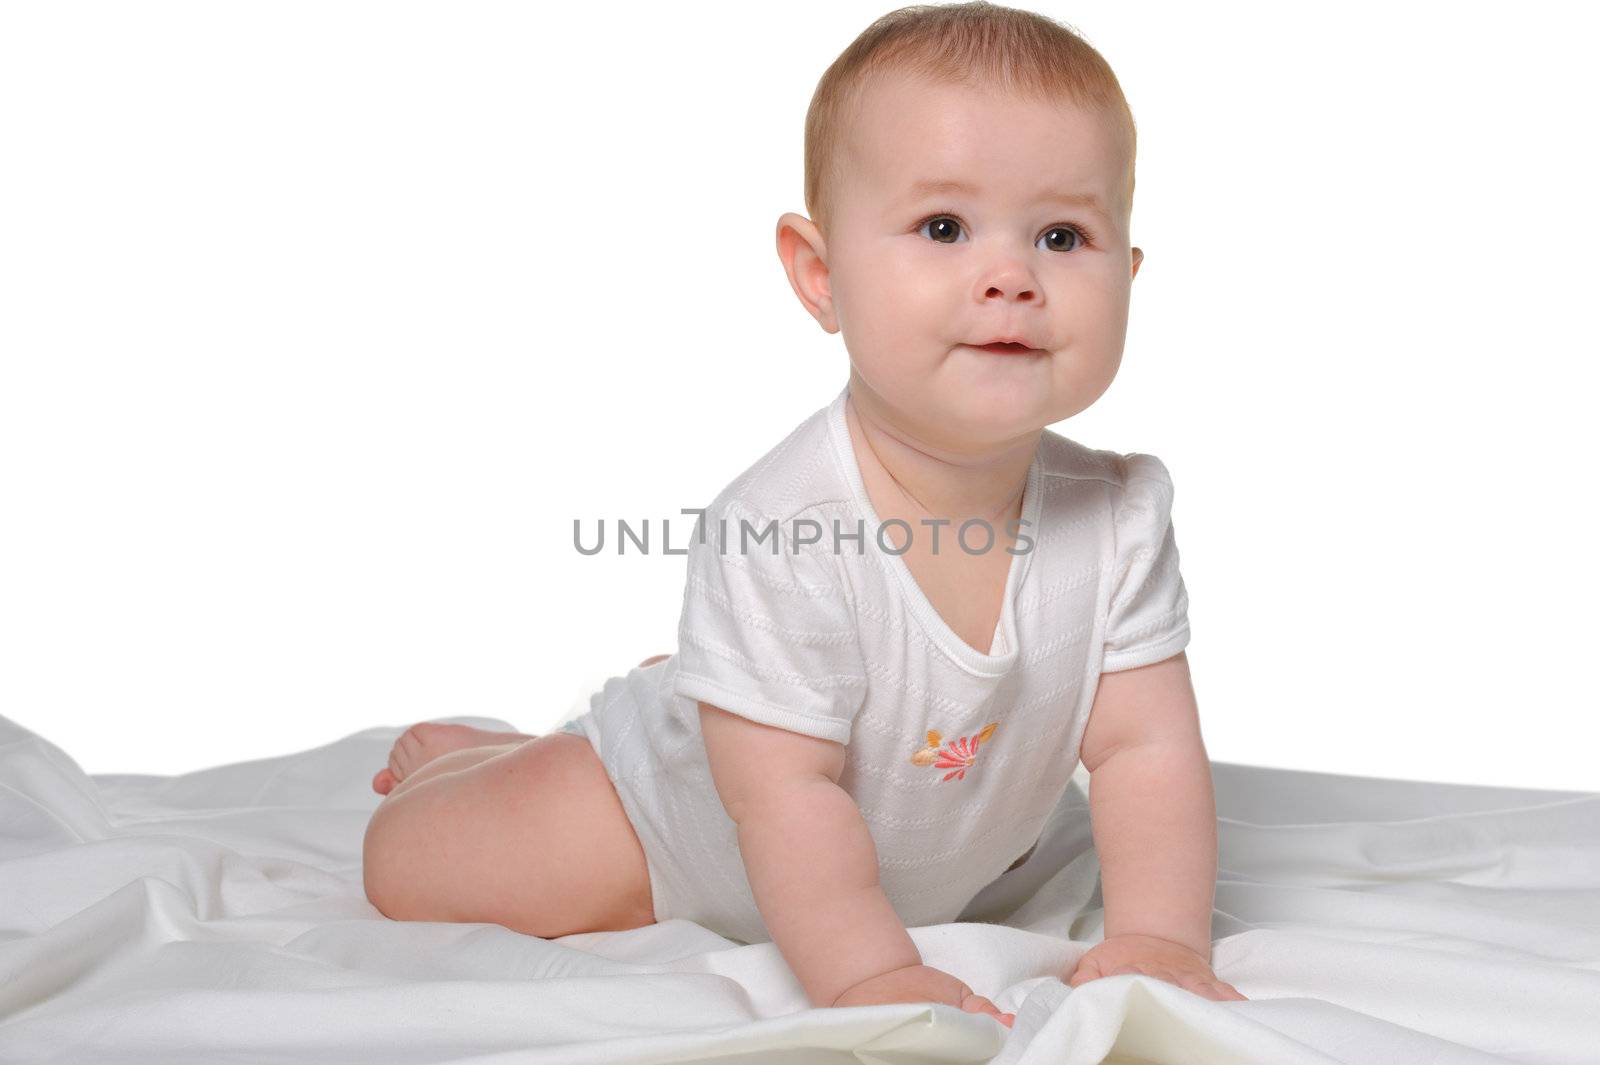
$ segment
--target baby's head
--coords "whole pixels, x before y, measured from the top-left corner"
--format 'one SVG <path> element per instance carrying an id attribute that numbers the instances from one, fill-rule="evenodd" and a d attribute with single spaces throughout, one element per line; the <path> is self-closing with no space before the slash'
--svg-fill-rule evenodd
<path id="1" fill-rule="evenodd" d="M 1034 13 L 983 3 L 899 8 L 875 22 L 838 57 L 821 78 L 806 117 L 805 200 L 811 218 L 788 212 L 778 220 L 778 247 L 796 294 L 827 332 L 842 332 L 852 365 L 851 389 L 856 401 L 928 444 L 959 452 L 1022 440 L 1090 406 L 1109 386 L 1121 361 L 1132 279 L 1143 257 L 1128 237 L 1134 182 L 1134 122 L 1115 75 L 1099 53 L 1068 28 Z M 1021 338 L 1035 354 L 993 353 L 970 346 L 1009 336 Z M 921 187 L 930 182 L 954 182 L 968 187 Z"/>

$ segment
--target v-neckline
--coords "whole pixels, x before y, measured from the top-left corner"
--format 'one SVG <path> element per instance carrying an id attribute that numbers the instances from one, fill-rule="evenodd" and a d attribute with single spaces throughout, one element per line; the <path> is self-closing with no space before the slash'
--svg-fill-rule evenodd
<path id="1" fill-rule="evenodd" d="M 846 400 L 850 390 L 847 384 L 828 408 L 828 422 L 835 455 L 858 510 L 868 524 L 866 550 L 877 555 L 885 567 L 894 574 L 910 607 L 929 638 L 960 666 L 972 674 L 991 676 L 1007 672 L 1019 654 L 1015 617 L 1015 599 L 1037 545 L 1040 498 L 1040 462 L 1037 448 L 1029 465 L 1021 508 L 1022 529 L 1035 543 L 1029 550 L 1013 554 L 1007 575 L 1001 611 L 991 643 L 990 652 L 1003 643 L 1005 650 L 998 654 L 980 652 L 957 635 L 932 604 L 912 574 L 902 555 L 880 549 L 877 545 L 877 531 L 882 523 L 865 488 L 846 418 Z"/>

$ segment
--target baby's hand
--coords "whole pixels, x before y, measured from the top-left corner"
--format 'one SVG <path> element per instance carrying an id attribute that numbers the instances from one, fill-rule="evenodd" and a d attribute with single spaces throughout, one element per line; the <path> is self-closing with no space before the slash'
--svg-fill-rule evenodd
<path id="1" fill-rule="evenodd" d="M 988 1013 L 1010 1028 L 1015 1018 L 1015 1013 L 1003 1013 L 988 999 L 975 994 L 956 977 L 935 968 L 919 964 L 902 968 L 864 980 L 845 991 L 832 1003 L 832 1007 L 841 1007 L 896 1003 L 931 1002 L 955 1006 L 965 1011 Z"/>
<path id="2" fill-rule="evenodd" d="M 1157 977 L 1206 998 L 1219 1001 L 1249 1001 L 1237 989 L 1218 979 L 1207 959 L 1190 948 L 1162 938 L 1137 934 L 1120 934 L 1106 938 L 1082 956 L 1070 974 L 1066 974 L 1066 981 L 1072 988 L 1095 979 L 1126 973 L 1134 973 Z"/>

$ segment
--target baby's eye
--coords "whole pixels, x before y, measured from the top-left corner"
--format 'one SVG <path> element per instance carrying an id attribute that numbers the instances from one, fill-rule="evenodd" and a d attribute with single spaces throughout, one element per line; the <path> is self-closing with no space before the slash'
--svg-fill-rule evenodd
<path id="1" fill-rule="evenodd" d="M 1057 240 L 1051 241 L 1050 245 L 1052 249 L 1060 248 L 1070 234 L 1071 239 L 1070 248 L 1077 248 L 1088 242 L 1083 232 L 1072 226 L 1057 226 L 1049 230 L 1041 239 L 1048 241 L 1057 234 L 1061 235 Z"/>
<path id="2" fill-rule="evenodd" d="M 1047 250 L 1073 250 L 1089 243 L 1089 235 L 1077 226 L 1069 225 L 1052 226 L 1040 239 L 1048 242 Z M 956 243 L 955 235 L 961 231 L 961 222 L 949 214 L 938 214 L 925 219 L 919 224 L 917 232 L 927 231 L 932 239 L 940 243 Z"/>
<path id="3" fill-rule="evenodd" d="M 960 223 L 949 216 L 934 216 L 919 224 L 919 233 L 930 226 L 934 226 L 953 238 L 945 241 L 941 236 L 930 234 L 935 241 L 942 243 L 953 243 L 954 232 L 959 231 Z"/>

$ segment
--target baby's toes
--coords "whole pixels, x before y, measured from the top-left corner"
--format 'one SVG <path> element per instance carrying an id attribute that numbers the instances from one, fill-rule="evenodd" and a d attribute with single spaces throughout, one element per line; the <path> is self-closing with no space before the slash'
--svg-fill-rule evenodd
<path id="1" fill-rule="evenodd" d="M 387 766 L 373 777 L 372 786 L 377 793 L 386 795 L 420 768 L 440 756 L 461 749 L 505 742 L 504 735 L 469 726 L 449 723 L 419 722 L 406 729 L 393 745 L 389 753 Z"/>
<path id="2" fill-rule="evenodd" d="M 440 756 L 461 749 L 495 743 L 499 738 L 497 734 L 475 727 L 448 723 L 420 722 L 408 728 L 398 739 L 391 750 L 388 765 L 396 782 L 403 781 L 418 769 Z"/>
<path id="3" fill-rule="evenodd" d="M 420 722 L 410 727 L 396 744 L 412 758 L 406 769 L 409 772 L 441 755 L 468 747 L 478 746 L 491 741 L 493 734 L 485 730 L 465 725 L 429 722 Z"/>
<path id="4" fill-rule="evenodd" d="M 419 723 L 411 726 L 397 738 L 390 751 L 387 767 L 396 783 L 405 779 L 416 769 L 434 757 L 432 749 L 435 745 L 432 734 L 434 726 L 429 723 Z"/>
<path id="5" fill-rule="evenodd" d="M 372 788 L 380 794 L 387 794 L 421 765 L 430 759 L 423 737 L 427 731 L 420 724 L 411 726 L 393 744 L 387 758 L 387 765 L 378 771 L 372 781 Z"/>

